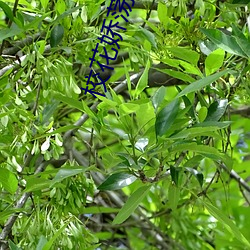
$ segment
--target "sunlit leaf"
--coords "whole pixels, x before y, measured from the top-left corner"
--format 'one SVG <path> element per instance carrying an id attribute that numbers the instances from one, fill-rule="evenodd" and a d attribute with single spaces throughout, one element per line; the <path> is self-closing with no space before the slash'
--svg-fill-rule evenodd
<path id="1" fill-rule="evenodd" d="M 128 114 L 132 113 L 136 111 L 140 108 L 140 105 L 132 103 L 124 103 L 119 106 L 119 107 L 122 113 Z"/>
<path id="2" fill-rule="evenodd" d="M 0 182 L 5 189 L 12 194 L 14 194 L 16 191 L 18 187 L 18 181 L 16 177 L 12 172 L 7 169 L 3 168 L 0 168 Z"/>
<path id="3" fill-rule="evenodd" d="M 207 111 L 208 111 L 206 107 L 202 106 L 204 107 L 201 107 L 198 113 L 198 117 L 200 122 L 203 122 L 205 119 L 207 115 Z"/>
<path id="4" fill-rule="evenodd" d="M 168 19 L 168 16 L 166 15 L 167 11 L 167 7 L 165 3 L 161 2 L 159 2 L 157 8 L 158 17 L 161 23 L 166 24 Z"/>
<path id="5" fill-rule="evenodd" d="M 188 49 L 180 47 L 173 47 L 168 49 L 171 53 L 172 52 L 175 57 L 179 58 L 191 63 L 192 65 L 196 66 L 198 62 L 200 55 L 195 51 Z"/>
<path id="6" fill-rule="evenodd" d="M 40 1 L 43 8 L 46 9 L 49 2 L 49 0 L 42 0 Z"/>
<path id="7" fill-rule="evenodd" d="M 224 50 L 220 49 L 218 49 L 209 54 L 205 61 L 205 69 L 206 75 L 210 75 L 220 69 L 223 64 L 224 60 L 225 53 Z"/>

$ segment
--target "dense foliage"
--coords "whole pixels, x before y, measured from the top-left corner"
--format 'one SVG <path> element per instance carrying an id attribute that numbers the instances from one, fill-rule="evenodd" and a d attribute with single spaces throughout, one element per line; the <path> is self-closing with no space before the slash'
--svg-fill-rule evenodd
<path id="1" fill-rule="evenodd" d="M 0 105 L 1 110 L 0 119 L 0 249 L 35 249 L 39 250 L 58 249 L 235 249 L 250 249 L 250 209 L 250 172 L 249 168 L 250 126 L 250 89 L 249 78 L 250 36 L 250 17 L 248 1 L 242 0 L 225 1 L 181 0 L 137 1 L 127 0 L 128 5 L 122 11 L 116 10 L 120 17 L 106 14 L 111 1 L 67 0 L 8 0 L 0 2 Z M 99 63 L 110 67 L 99 67 L 97 60 L 90 63 L 97 43 L 101 54 L 109 53 L 109 64 L 105 56 L 98 56 Z M 120 25 L 113 27 L 114 34 L 106 34 L 102 24 L 111 20 Z M 118 44 L 100 41 L 104 34 L 119 40 Z M 97 76 L 91 78 L 92 83 L 88 85 L 85 77 L 93 71 Z M 96 95 L 86 91 L 90 85 L 95 86 Z M 100 79 L 107 80 L 104 86 Z"/>

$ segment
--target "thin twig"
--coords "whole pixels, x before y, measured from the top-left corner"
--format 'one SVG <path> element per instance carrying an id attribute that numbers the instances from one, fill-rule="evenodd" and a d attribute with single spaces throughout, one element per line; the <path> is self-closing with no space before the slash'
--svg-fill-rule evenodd
<path id="1" fill-rule="evenodd" d="M 148 12 L 147 11 L 146 21 L 145 20 L 143 24 L 142 23 L 142 28 L 144 28 L 146 24 L 147 23 L 145 22 L 149 20 L 151 13 L 153 9 L 154 3 L 155 5 L 155 0 L 153 0 L 153 1 L 150 8 Z"/>
<path id="2" fill-rule="evenodd" d="M 13 16 L 15 16 L 19 0 L 15 0 L 15 3 L 14 4 L 12 14 L 13 12 Z M 2 53 L 6 43 L 6 42 L 5 38 L 2 42 L 2 44 L 0 48 L 0 55 L 2 55 Z M 8 28 L 10 28 L 12 24 L 12 20 L 9 19 L 8 22 Z"/>

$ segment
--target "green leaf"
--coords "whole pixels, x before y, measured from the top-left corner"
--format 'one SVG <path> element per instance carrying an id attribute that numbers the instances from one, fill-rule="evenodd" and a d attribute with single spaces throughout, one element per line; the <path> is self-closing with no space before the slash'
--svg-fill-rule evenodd
<path id="1" fill-rule="evenodd" d="M 225 34 L 221 31 L 216 29 L 208 29 L 200 28 L 201 32 L 202 32 L 213 42 L 220 48 L 232 54 L 238 55 L 242 57 L 246 57 L 246 55 L 237 42 L 236 38 L 232 36 L 229 36 Z"/>
<path id="2" fill-rule="evenodd" d="M 159 2 L 157 7 L 157 11 L 158 17 L 161 23 L 163 24 L 167 24 L 168 18 L 167 14 L 166 16 L 167 11 L 167 7 L 165 3 Z"/>
<path id="3" fill-rule="evenodd" d="M 10 240 L 8 241 L 10 249 L 11 250 L 23 250 L 20 248 L 16 245 Z"/>
<path id="4" fill-rule="evenodd" d="M 207 76 L 210 75 L 220 69 L 223 64 L 224 61 L 225 51 L 221 49 L 218 49 L 209 54 L 205 61 L 205 72 Z"/>
<path id="5" fill-rule="evenodd" d="M 0 1 L 0 8 L 2 8 L 6 16 L 12 21 L 14 21 L 14 17 L 13 13 L 11 9 L 7 4 L 2 1 Z"/>
<path id="6" fill-rule="evenodd" d="M 55 26 L 54 27 L 51 32 L 50 41 L 50 43 L 51 47 L 55 47 L 60 43 L 63 38 L 64 32 L 64 27 L 60 24 L 59 24 Z"/>
<path id="7" fill-rule="evenodd" d="M 17 12 L 16 15 L 18 17 L 14 17 L 14 21 L 17 25 L 17 26 L 21 28 L 21 29 L 24 28 L 24 18 L 22 14 L 23 13 Z"/>
<path id="8" fill-rule="evenodd" d="M 79 10 L 79 9 L 83 7 L 82 3 L 81 5 L 79 5 L 68 10 L 63 13 L 56 18 L 53 23 L 57 23 L 61 20 L 68 16 L 69 15 L 70 15 L 75 12 Z"/>
<path id="9" fill-rule="evenodd" d="M 208 113 L 206 118 L 204 122 L 213 121 L 217 122 L 217 121 L 221 120 L 220 119 L 224 114 L 226 110 L 228 104 L 228 100 L 226 99 L 221 99 L 223 100 L 216 101 L 210 105 L 208 109 Z"/>
<path id="10" fill-rule="evenodd" d="M 155 92 L 155 93 L 152 97 L 151 99 L 153 106 L 155 110 L 156 112 L 158 108 L 163 101 L 166 93 L 166 87 L 162 86 Z"/>
<path id="11" fill-rule="evenodd" d="M 183 102 L 184 100 L 185 108 L 189 109 L 188 110 L 187 113 L 188 113 L 190 117 L 194 120 L 196 120 L 196 116 L 194 110 L 194 108 L 192 104 L 188 98 L 186 97 L 188 96 L 182 96 Z M 181 88 L 180 90 L 179 86 L 176 86 L 178 90 L 178 92 L 181 92 Z"/>
<path id="12" fill-rule="evenodd" d="M 197 145 L 197 144 L 193 142 L 191 143 L 184 143 L 183 146 L 178 144 L 172 147 L 171 151 L 172 153 L 181 151 L 186 150 L 196 152 L 215 161 L 222 160 L 230 169 L 232 164 L 230 161 L 231 158 L 229 157 L 225 154 L 219 152 L 216 148 L 205 145 Z"/>
<path id="13" fill-rule="evenodd" d="M 150 66 L 150 61 L 148 60 L 144 71 L 139 80 L 136 87 L 134 95 L 136 99 L 142 91 L 147 87 L 148 83 L 148 73 Z"/>
<path id="14" fill-rule="evenodd" d="M 232 24 L 232 33 L 240 47 L 249 58 L 250 56 L 250 43 L 249 41 L 239 28 L 234 24 Z M 242 73 L 243 75 L 243 72 Z"/>
<path id="15" fill-rule="evenodd" d="M 133 175 L 124 172 L 121 172 L 113 174 L 106 179 L 98 188 L 100 190 L 117 190 L 129 185 L 134 182 L 137 178 Z"/>
<path id="16" fill-rule="evenodd" d="M 51 248 L 53 244 L 53 243 L 65 229 L 68 225 L 70 223 L 68 222 L 66 223 L 67 222 L 63 222 L 65 223 L 61 228 L 55 232 L 53 236 L 45 245 L 42 249 L 43 250 L 47 250 L 51 249 Z"/>
<path id="17" fill-rule="evenodd" d="M 0 182 L 4 188 L 5 189 L 12 194 L 14 194 L 16 191 L 18 187 L 18 181 L 16 177 L 12 172 L 7 169 L 3 168 L 0 168 Z"/>
<path id="18" fill-rule="evenodd" d="M 80 173 L 85 172 L 86 169 L 82 167 L 76 166 L 78 167 L 69 166 L 67 167 L 61 168 L 58 172 L 54 178 L 51 183 L 51 186 L 55 184 L 56 183 L 60 182 L 66 178 L 68 178 L 68 177 L 76 175 Z"/>
<path id="19" fill-rule="evenodd" d="M 138 39 L 140 43 L 141 41 L 142 45 L 145 40 L 146 40 L 150 42 L 152 47 L 155 48 L 157 48 L 157 43 L 156 45 L 155 37 L 154 33 L 153 33 L 146 29 L 141 27 L 140 26 L 138 30 L 138 26 L 136 26 L 136 31 L 134 37 Z"/>
<path id="20" fill-rule="evenodd" d="M 24 191 L 24 192 L 28 192 L 42 190 L 49 188 L 51 184 L 51 180 L 46 179 L 41 177 L 38 178 L 37 176 L 26 177 L 26 187 Z"/>
<path id="21" fill-rule="evenodd" d="M 186 129 L 170 137 L 170 139 L 188 139 L 193 138 L 195 137 L 204 135 L 204 136 L 208 133 L 206 132 L 214 131 L 220 128 L 216 127 L 192 127 L 187 129 Z"/>
<path id="22" fill-rule="evenodd" d="M 232 35 L 238 38 L 242 38 L 241 39 L 246 41 L 247 43 L 248 41 L 245 36 L 242 32 L 236 25 L 237 24 L 232 23 Z"/>
<path id="23" fill-rule="evenodd" d="M 174 99 L 173 101 L 160 111 L 156 118 L 155 124 L 156 136 L 161 136 L 165 134 L 167 132 L 174 122 L 178 113 L 179 107 L 179 103 L 178 99 Z"/>
<path id="24" fill-rule="evenodd" d="M 60 102 L 56 100 L 52 100 L 51 103 L 47 104 L 44 105 L 44 108 L 42 114 L 42 124 L 46 124 L 52 116 L 57 108 L 58 108 L 59 103 Z"/>
<path id="25" fill-rule="evenodd" d="M 198 112 L 198 117 L 200 122 L 203 122 L 205 119 L 207 115 L 208 109 L 204 106 L 202 106 Z"/>
<path id="26" fill-rule="evenodd" d="M 243 39 L 239 37 L 235 37 L 236 40 L 238 44 L 245 54 L 249 57 L 250 57 L 250 43 L 244 36 L 244 39 Z"/>
<path id="27" fill-rule="evenodd" d="M 45 18 L 50 16 L 51 14 L 51 12 L 48 12 L 43 15 L 41 17 L 40 15 L 38 16 L 33 17 L 33 16 L 28 15 L 32 21 L 25 26 L 24 29 L 26 31 L 27 31 L 31 29 L 37 29 L 37 28 Z M 27 17 L 27 12 L 26 15 Z"/>
<path id="28" fill-rule="evenodd" d="M 217 127 L 217 129 L 220 129 L 228 127 L 228 126 L 233 123 L 230 121 L 216 122 L 218 121 L 203 121 L 205 122 L 198 123 L 192 126 L 195 127 Z"/>
<path id="29" fill-rule="evenodd" d="M 172 182 L 171 181 L 168 191 L 168 202 L 169 206 L 173 211 L 177 209 L 178 202 L 180 197 L 180 189 Z"/>
<path id="30" fill-rule="evenodd" d="M 1 211 L 0 214 L 0 222 L 2 223 L 6 222 L 4 221 L 7 220 L 9 216 L 15 213 L 22 212 L 25 210 L 23 208 L 15 209 L 7 207 L 5 211 Z"/>
<path id="31" fill-rule="evenodd" d="M 43 250 L 43 248 L 46 244 L 48 242 L 45 236 L 43 235 L 41 235 L 37 246 L 36 249 L 37 250 Z"/>
<path id="32" fill-rule="evenodd" d="M 79 126 L 71 125 L 67 125 L 65 126 L 64 126 L 54 130 L 53 132 L 45 133 L 41 135 L 39 135 L 36 137 L 35 137 L 32 139 L 33 141 L 38 139 L 46 137 L 51 135 L 60 134 L 69 130 L 79 128 Z"/>
<path id="33" fill-rule="evenodd" d="M 134 211 L 136 209 L 143 199 L 147 194 L 151 186 L 152 185 L 145 185 L 139 188 L 131 195 L 130 196 L 127 201 L 121 209 L 117 215 L 112 223 L 113 224 L 120 224 L 126 220 Z"/>
<path id="34" fill-rule="evenodd" d="M 202 188 L 202 186 L 204 181 L 204 177 L 202 173 L 193 168 L 186 167 L 185 169 L 193 175 L 195 176 L 199 183 Z"/>
<path id="35" fill-rule="evenodd" d="M 185 169 L 186 167 L 189 168 L 193 168 L 194 166 L 198 166 L 200 163 L 204 158 L 202 155 L 196 155 L 186 161 L 184 165 Z"/>
<path id="36" fill-rule="evenodd" d="M 203 203 L 210 214 L 214 217 L 220 222 L 221 222 L 226 229 L 235 237 L 239 240 L 246 246 L 249 248 L 250 248 L 250 243 L 240 231 L 233 221 L 228 218 L 223 212 L 211 204 L 200 199 Z"/>
<path id="37" fill-rule="evenodd" d="M 54 98 L 64 103 L 68 104 L 68 105 L 77 109 L 83 112 L 85 112 L 85 109 L 83 108 L 83 104 L 79 101 L 69 97 L 63 95 L 59 93 L 55 92 L 53 95 Z"/>
<path id="38" fill-rule="evenodd" d="M 201 77 L 203 77 L 203 75 L 200 70 L 197 66 L 193 66 L 193 65 L 187 62 L 180 60 L 179 61 L 179 65 L 184 68 L 184 72 L 187 73 L 197 75 Z"/>
<path id="39" fill-rule="evenodd" d="M 46 9 L 49 2 L 49 0 L 42 0 L 40 1 L 43 8 Z"/>
<path id="40" fill-rule="evenodd" d="M 14 36 L 16 36 L 23 32 L 24 30 L 19 28 L 18 26 L 14 25 L 11 28 L 3 29 L 0 30 L 0 42 L 7 38 Z"/>
<path id="41" fill-rule="evenodd" d="M 194 81 L 195 79 L 187 74 L 182 72 L 171 69 L 156 69 L 159 71 L 173 77 L 181 80 L 185 82 L 185 81 L 190 83 Z"/>
<path id="42" fill-rule="evenodd" d="M 119 105 L 119 107 L 121 114 L 130 114 L 135 112 L 140 109 L 140 105 L 133 103 L 121 103 L 123 104 Z"/>
<path id="43" fill-rule="evenodd" d="M 171 178 L 175 185 L 178 186 L 179 172 L 182 170 L 179 168 L 175 168 L 177 167 L 170 166 L 170 172 Z"/>
<path id="44" fill-rule="evenodd" d="M 171 53 L 172 52 L 175 57 L 179 58 L 191 63 L 192 65 L 196 66 L 199 60 L 200 54 L 197 52 L 189 49 L 178 47 L 173 47 L 168 49 Z"/>
<path id="45" fill-rule="evenodd" d="M 111 207 L 94 206 L 89 206 L 91 207 L 82 207 L 80 210 L 81 213 L 84 214 L 97 214 L 110 213 L 114 213 L 119 212 L 120 209 Z"/>
<path id="46" fill-rule="evenodd" d="M 228 70 L 224 70 L 220 72 L 219 72 L 201 79 L 194 82 L 189 85 L 182 91 L 177 95 L 177 98 L 187 94 L 190 93 L 200 90 L 210 84 L 217 80 L 224 75 L 232 71 Z"/>

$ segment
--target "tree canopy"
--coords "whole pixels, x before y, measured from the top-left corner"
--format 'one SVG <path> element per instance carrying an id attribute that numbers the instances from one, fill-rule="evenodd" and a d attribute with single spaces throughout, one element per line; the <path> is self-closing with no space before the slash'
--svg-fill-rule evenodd
<path id="1" fill-rule="evenodd" d="M 249 167 L 250 155 L 250 78 L 249 74 L 250 38 L 250 25 L 249 0 L 218 1 L 214 0 L 154 0 L 148 1 L 90 0 L 8 0 L 0 2 L 0 166 L 0 249 L 18 250 L 23 249 L 45 250 L 52 249 L 178 249 L 239 250 L 250 249 L 250 171 Z"/>

